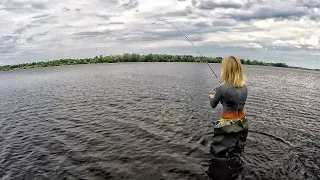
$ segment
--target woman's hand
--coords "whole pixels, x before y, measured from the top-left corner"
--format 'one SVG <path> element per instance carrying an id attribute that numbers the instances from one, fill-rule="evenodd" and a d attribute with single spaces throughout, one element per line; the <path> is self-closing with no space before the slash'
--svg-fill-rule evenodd
<path id="1" fill-rule="evenodd" d="M 208 97 L 210 101 L 214 96 L 214 94 L 209 94 Z"/>

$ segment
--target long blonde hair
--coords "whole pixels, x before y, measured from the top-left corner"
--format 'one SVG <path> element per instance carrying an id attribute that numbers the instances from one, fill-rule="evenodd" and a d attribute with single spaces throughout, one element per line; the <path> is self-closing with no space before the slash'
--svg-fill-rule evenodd
<path id="1" fill-rule="evenodd" d="M 245 85 L 246 81 L 245 76 L 243 73 L 241 61 L 236 57 L 234 56 L 230 56 L 228 57 L 227 57 L 222 60 L 221 71 L 222 83 L 232 83 L 234 87 L 241 87 Z"/>

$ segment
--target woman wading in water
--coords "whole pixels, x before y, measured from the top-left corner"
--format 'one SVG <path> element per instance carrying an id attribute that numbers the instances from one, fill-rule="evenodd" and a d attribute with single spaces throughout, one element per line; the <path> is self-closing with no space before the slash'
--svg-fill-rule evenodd
<path id="1" fill-rule="evenodd" d="M 235 166 L 234 161 L 230 160 L 238 154 L 239 154 L 243 151 L 248 133 L 248 124 L 244 108 L 248 93 L 242 68 L 241 61 L 237 58 L 233 56 L 225 57 L 221 64 L 221 68 L 222 84 L 217 89 L 215 94 L 210 94 L 209 96 L 211 108 L 215 108 L 220 101 L 223 107 L 222 117 L 216 122 L 214 122 L 214 133 L 210 149 L 210 153 L 217 157 L 212 161 L 216 161 L 209 168 L 209 175 L 213 176 L 217 179 L 225 179 L 221 176 L 228 178 L 235 172 L 230 172 L 230 166 Z M 224 164 L 229 169 L 223 169 Z"/>

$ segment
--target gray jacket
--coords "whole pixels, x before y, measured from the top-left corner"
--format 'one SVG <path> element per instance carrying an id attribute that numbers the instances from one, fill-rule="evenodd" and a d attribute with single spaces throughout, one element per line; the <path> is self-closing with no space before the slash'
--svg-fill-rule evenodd
<path id="1" fill-rule="evenodd" d="M 217 88 L 215 96 L 210 100 L 210 104 L 212 108 L 215 108 L 218 104 L 220 101 L 223 107 L 223 111 L 239 110 L 240 109 L 244 108 L 245 103 L 247 98 L 247 90 L 248 92 L 246 85 L 240 88 L 235 88 L 233 85 L 229 84 L 222 84 Z"/>

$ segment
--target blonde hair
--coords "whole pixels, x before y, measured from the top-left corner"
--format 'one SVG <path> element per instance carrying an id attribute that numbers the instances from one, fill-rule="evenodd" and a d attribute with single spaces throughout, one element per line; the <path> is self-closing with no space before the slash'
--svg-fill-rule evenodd
<path id="1" fill-rule="evenodd" d="M 241 61 L 236 57 L 234 56 L 231 56 L 227 57 L 222 60 L 221 71 L 222 83 L 232 83 L 234 87 L 241 87 L 245 85 L 245 76 L 243 73 Z"/>

